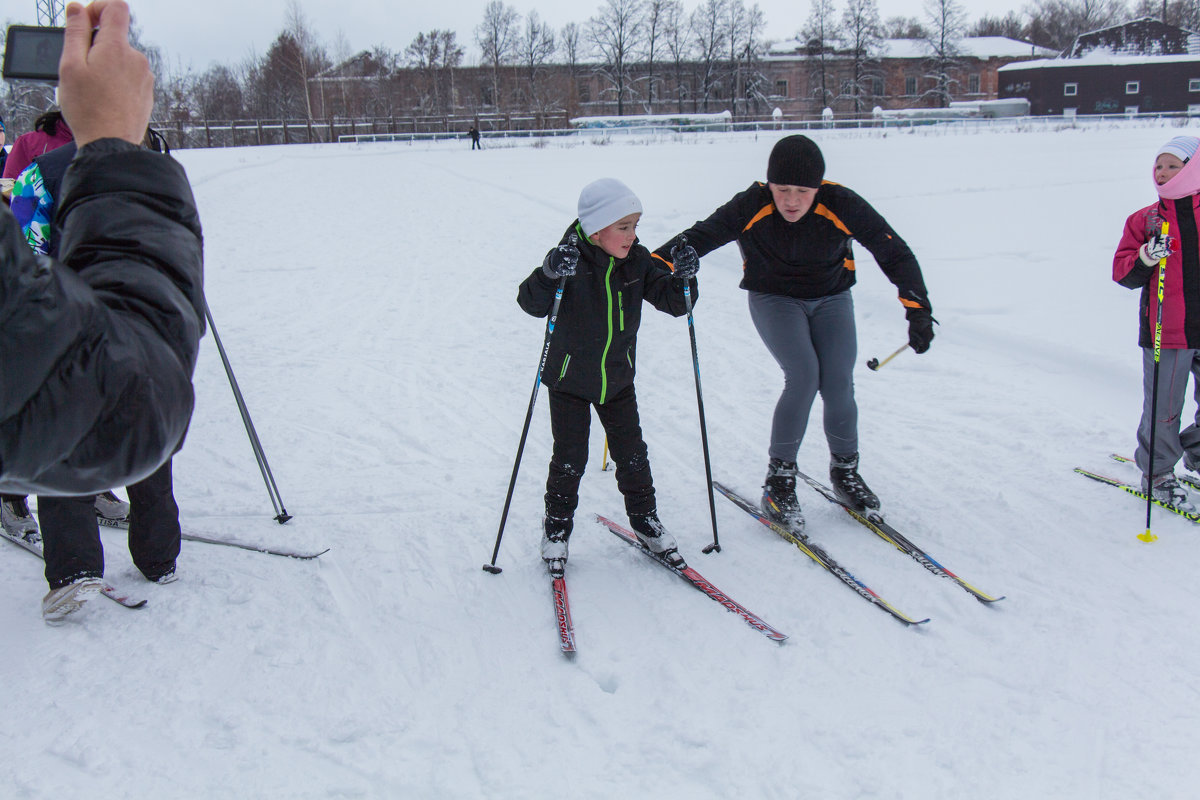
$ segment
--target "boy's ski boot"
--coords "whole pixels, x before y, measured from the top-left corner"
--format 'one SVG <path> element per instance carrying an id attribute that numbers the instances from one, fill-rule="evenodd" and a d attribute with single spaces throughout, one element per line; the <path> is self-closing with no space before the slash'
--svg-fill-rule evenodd
<path id="1" fill-rule="evenodd" d="M 867 486 L 858 472 L 859 456 L 857 452 L 846 456 L 831 455 L 830 478 L 834 492 L 841 500 L 856 510 L 865 514 L 878 515 L 880 504 L 879 498 Z"/>
<path id="2" fill-rule="evenodd" d="M 119 499 L 112 491 L 108 490 L 95 496 L 94 504 L 96 516 L 114 527 L 126 527 L 128 523 L 128 517 L 130 508 L 129 504 Z"/>
<path id="3" fill-rule="evenodd" d="M 776 458 L 771 458 L 769 464 L 760 505 L 765 515 L 772 521 L 793 533 L 802 535 L 805 523 L 795 491 L 797 470 L 795 462 L 786 462 Z"/>
<path id="4" fill-rule="evenodd" d="M 540 553 L 547 566 L 548 571 L 552 578 L 557 579 L 564 577 L 566 563 L 568 555 L 568 542 L 573 526 L 573 520 L 569 518 L 560 518 L 547 515 L 543 519 L 543 528 L 544 534 L 541 542 Z"/>
<path id="5" fill-rule="evenodd" d="M 1179 482 L 1175 474 L 1171 472 L 1156 476 L 1153 481 L 1153 490 L 1148 492 L 1155 501 L 1169 505 L 1183 512 L 1196 513 L 1196 506 L 1191 502 L 1187 491 Z M 1148 491 L 1148 482 L 1145 476 L 1142 477 L 1141 486 L 1143 493 Z"/>
<path id="6" fill-rule="evenodd" d="M 676 541 L 672 535 L 666 531 L 657 516 L 656 511 L 643 515 L 629 515 L 630 524 L 639 541 L 644 545 L 654 554 L 676 569 L 684 569 L 687 565 L 678 550 Z"/>
<path id="7" fill-rule="evenodd" d="M 82 610 L 87 600 L 99 593 L 103 586 L 103 580 L 95 577 L 86 577 L 48 592 L 42 602 L 42 612 L 44 623 L 51 625 L 59 625 Z"/>

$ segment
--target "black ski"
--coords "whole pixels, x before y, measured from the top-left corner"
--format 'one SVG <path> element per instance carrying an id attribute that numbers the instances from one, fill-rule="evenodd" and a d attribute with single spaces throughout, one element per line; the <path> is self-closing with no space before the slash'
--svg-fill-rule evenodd
<path id="1" fill-rule="evenodd" d="M 134 598 L 120 591 L 105 580 L 101 588 L 101 593 L 108 598 L 127 608 L 134 609 L 141 608 L 147 605 L 147 600 Z M 0 536 L 44 560 L 44 555 L 40 544 L 31 543 L 0 528 Z"/>
<path id="2" fill-rule="evenodd" d="M 310 551 L 299 551 L 247 544 L 230 540 L 217 539 L 184 532 L 180 535 L 183 540 L 230 547 L 267 554 L 304 560 L 312 560 L 330 551 L 328 547 L 318 552 Z M 128 529 L 128 518 L 112 519 L 97 515 L 97 521 L 101 526 L 123 529 Z"/>
<path id="3" fill-rule="evenodd" d="M 637 538 L 635 534 L 617 523 L 600 515 L 595 515 L 595 519 L 619 538 L 644 554 L 653 561 L 679 576 L 729 611 L 738 615 L 751 626 L 775 642 L 784 642 L 788 637 L 730 598 L 694 569 L 688 566 L 679 567 L 675 566 L 650 550 Z"/>
<path id="4" fill-rule="evenodd" d="M 804 534 L 793 532 L 766 517 L 759 508 L 740 495 L 714 480 L 713 487 L 740 508 L 781 537 L 793 544 L 816 563 L 836 577 L 858 595 L 888 613 L 896 619 L 907 625 L 919 625 L 929 622 L 929 618 L 917 620 L 901 612 L 863 583 L 826 553 L 824 549 L 812 541 Z"/>
<path id="5" fill-rule="evenodd" d="M 797 475 L 811 487 L 831 502 L 841 507 L 855 520 L 892 545 L 912 558 L 935 575 L 951 580 L 984 604 L 994 603 L 1005 598 L 992 596 L 975 587 L 944 567 L 927 553 L 889 525 L 877 511 L 860 511 L 842 500 L 833 490 L 801 472 L 797 471 Z"/>

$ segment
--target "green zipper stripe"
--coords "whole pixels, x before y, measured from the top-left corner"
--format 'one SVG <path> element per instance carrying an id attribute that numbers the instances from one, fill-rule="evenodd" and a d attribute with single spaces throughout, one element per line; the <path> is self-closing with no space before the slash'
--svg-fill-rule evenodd
<path id="1" fill-rule="evenodd" d="M 607 385 L 607 378 L 606 363 L 607 355 L 613 340 L 613 302 L 611 282 L 611 277 L 616 260 L 610 256 L 608 268 L 606 272 L 605 281 L 607 304 L 607 338 L 603 349 L 600 367 L 601 373 L 601 384 L 600 403 L 602 404 L 606 401 Z"/>
<path id="2" fill-rule="evenodd" d="M 561 381 L 564 377 L 568 367 L 570 359 L 570 354 L 567 354 L 563 362 L 559 377 Z"/>

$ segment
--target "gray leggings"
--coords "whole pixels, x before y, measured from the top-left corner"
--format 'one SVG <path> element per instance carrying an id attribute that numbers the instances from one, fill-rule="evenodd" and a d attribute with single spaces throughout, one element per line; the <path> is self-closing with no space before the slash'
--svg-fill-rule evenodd
<path id="1" fill-rule="evenodd" d="M 848 455 L 858 452 L 857 408 L 854 396 L 853 369 L 857 355 L 855 322 L 851 292 L 847 290 L 831 296 L 809 300 L 756 292 L 749 292 L 749 312 L 760 337 L 784 372 L 785 384 L 774 411 L 769 456 L 794 463 L 805 433 L 812 405 L 818 390 L 823 400 L 825 432 L 831 454 Z"/>
<path id="2" fill-rule="evenodd" d="M 1185 467 L 1194 470 L 1200 467 L 1200 408 L 1195 421 L 1180 432 L 1189 374 L 1193 380 L 1193 389 L 1196 399 L 1200 402 L 1200 349 L 1162 349 L 1160 353 L 1157 422 L 1155 426 L 1154 471 L 1157 476 L 1173 471 L 1182 455 Z M 1137 434 L 1138 446 L 1134 457 L 1143 474 L 1148 474 L 1154 376 L 1153 348 L 1143 348 L 1143 410 Z"/>

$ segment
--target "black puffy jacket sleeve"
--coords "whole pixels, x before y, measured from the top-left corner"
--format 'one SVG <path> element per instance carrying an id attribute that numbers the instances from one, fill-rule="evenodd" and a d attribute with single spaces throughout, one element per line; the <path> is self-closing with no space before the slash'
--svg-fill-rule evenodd
<path id="1" fill-rule="evenodd" d="M 56 213 L 61 232 L 58 262 L 31 254 L 11 213 L 0 211 L 0 487 L 4 492 L 81 495 L 134 482 L 150 474 L 180 447 L 195 403 L 191 381 L 204 328 L 202 234 L 194 199 L 184 171 L 173 159 L 112 138 L 83 146 L 64 179 Z"/>

